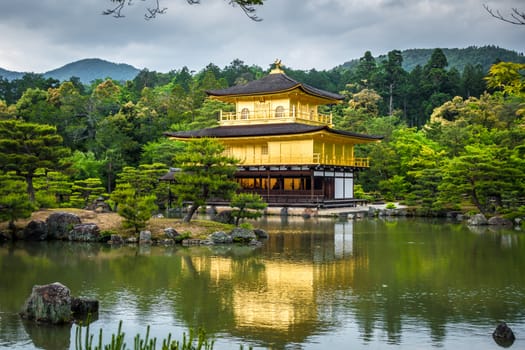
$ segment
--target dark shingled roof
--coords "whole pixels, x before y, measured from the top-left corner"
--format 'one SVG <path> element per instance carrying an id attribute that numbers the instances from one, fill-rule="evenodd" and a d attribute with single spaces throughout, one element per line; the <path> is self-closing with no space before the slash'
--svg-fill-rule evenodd
<path id="1" fill-rule="evenodd" d="M 349 136 L 369 140 L 380 140 L 384 138 L 381 136 L 368 135 L 333 129 L 326 126 L 319 126 L 296 123 L 284 123 L 280 124 L 245 125 L 227 126 L 222 126 L 210 128 L 189 131 L 171 132 L 166 132 L 163 134 L 169 137 L 186 138 L 198 138 L 209 137 L 224 138 L 270 136 L 302 134 L 311 133 L 324 130 L 331 133 L 345 136 Z"/>
<path id="2" fill-rule="evenodd" d="M 245 95 L 254 95 L 271 93 L 275 93 L 292 90 L 298 88 L 309 94 L 323 98 L 333 100 L 343 100 L 344 96 L 312 87 L 306 84 L 298 82 L 282 73 L 277 73 L 275 74 L 270 74 L 258 80 L 248 82 L 247 84 L 234 86 L 228 88 L 216 90 L 209 90 L 205 92 L 211 96 L 222 96 Z"/>

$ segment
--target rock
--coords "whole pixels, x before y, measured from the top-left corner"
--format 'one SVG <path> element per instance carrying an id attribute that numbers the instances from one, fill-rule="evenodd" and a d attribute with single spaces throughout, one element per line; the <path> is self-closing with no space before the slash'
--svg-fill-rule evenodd
<path id="1" fill-rule="evenodd" d="M 254 239 L 256 239 L 256 236 L 253 230 L 242 228 L 237 227 L 232 230 L 231 235 L 233 242 L 238 242 L 247 243 Z"/>
<path id="2" fill-rule="evenodd" d="M 0 231 L 0 243 L 2 243 L 8 241 L 9 239 L 8 235 L 2 231 Z"/>
<path id="3" fill-rule="evenodd" d="M 185 239 L 182 241 L 182 245 L 186 246 L 199 245 L 201 244 L 201 240 L 199 239 Z"/>
<path id="4" fill-rule="evenodd" d="M 82 298 L 77 298 L 73 297 L 71 300 L 71 310 L 75 318 L 83 317 L 89 314 L 93 314 L 97 313 L 99 308 L 99 304 L 98 300 L 94 299 Z"/>
<path id="5" fill-rule="evenodd" d="M 123 244 L 124 242 L 123 237 L 117 234 L 111 234 L 110 239 L 108 242 L 108 243 L 113 244 Z"/>
<path id="6" fill-rule="evenodd" d="M 152 240 L 151 239 L 151 232 L 147 230 L 143 230 L 145 231 L 140 231 L 139 238 L 139 243 L 142 244 L 151 244 Z"/>
<path id="7" fill-rule="evenodd" d="M 176 244 L 174 239 L 165 238 L 167 239 L 163 239 L 159 241 L 159 244 L 167 246 Z"/>
<path id="8" fill-rule="evenodd" d="M 208 237 L 210 239 L 209 240 L 215 244 L 228 244 L 233 242 L 233 240 L 231 236 L 222 231 L 218 231 L 213 233 Z"/>
<path id="9" fill-rule="evenodd" d="M 262 242 L 259 241 L 255 239 L 254 239 L 250 241 L 249 244 L 249 245 L 254 246 L 258 246 L 256 247 L 262 246 Z"/>
<path id="10" fill-rule="evenodd" d="M 48 228 L 46 222 L 39 220 L 31 220 L 28 224 L 23 230 L 21 239 L 31 241 L 43 241 L 47 239 L 48 233 Z"/>
<path id="11" fill-rule="evenodd" d="M 508 327 L 506 323 L 502 322 L 497 326 L 492 335 L 495 342 L 499 345 L 503 347 L 510 347 L 513 343 L 515 339 L 515 337 L 513 332 L 510 327 Z"/>
<path id="12" fill-rule="evenodd" d="M 164 229 L 164 232 L 167 237 L 167 238 L 172 239 L 176 239 L 176 237 L 180 236 L 180 235 L 174 228 L 170 227 Z"/>
<path id="13" fill-rule="evenodd" d="M 255 229 L 253 230 L 255 234 L 258 239 L 265 239 L 269 238 L 269 236 L 267 232 L 265 230 L 261 229 Z"/>
<path id="14" fill-rule="evenodd" d="M 70 241 L 94 242 L 98 242 L 100 238 L 100 229 L 96 224 L 92 223 L 86 223 L 84 224 L 75 225 L 69 233 L 68 237 Z"/>
<path id="15" fill-rule="evenodd" d="M 475 226 L 488 225 L 488 221 L 484 215 L 482 214 L 475 214 L 475 215 L 468 219 L 467 224 L 471 226 Z"/>
<path id="16" fill-rule="evenodd" d="M 70 290 L 65 286 L 60 283 L 56 282 L 48 285 L 35 285 L 32 289 L 31 294 L 25 303 L 24 308 L 21 313 L 21 316 L 29 320 L 34 320 L 38 322 L 42 322 L 56 324 L 68 323 L 72 321 L 71 300 Z"/>
<path id="17" fill-rule="evenodd" d="M 69 233 L 74 226 L 81 224 L 80 218 L 76 215 L 71 213 L 63 212 L 57 212 L 52 214 L 47 218 L 46 222 L 48 230 L 48 239 L 53 239 L 64 240 L 68 239 Z"/>
<path id="18" fill-rule="evenodd" d="M 505 226 L 513 226 L 513 224 L 511 220 L 502 217 L 496 216 L 492 217 L 488 220 L 488 225 Z"/>

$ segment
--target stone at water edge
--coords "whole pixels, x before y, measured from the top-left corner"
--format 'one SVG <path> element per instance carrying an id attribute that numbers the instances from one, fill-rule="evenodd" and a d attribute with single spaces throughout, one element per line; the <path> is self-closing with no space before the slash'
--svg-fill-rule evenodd
<path id="1" fill-rule="evenodd" d="M 98 312 L 99 308 L 99 301 L 94 299 L 83 298 L 79 298 L 73 297 L 71 300 L 71 309 L 72 313 L 76 316 L 82 316 L 90 314 L 94 314 Z"/>
<path id="2" fill-rule="evenodd" d="M 76 215 L 71 213 L 65 212 L 54 212 L 46 219 L 46 223 L 48 228 L 48 239 L 66 240 L 69 239 L 69 233 L 74 226 L 81 224 L 81 219 Z"/>
<path id="3" fill-rule="evenodd" d="M 248 243 L 252 240 L 257 238 L 253 230 L 243 228 L 239 227 L 237 227 L 232 230 L 230 235 L 231 235 L 233 242 L 241 242 Z"/>
<path id="4" fill-rule="evenodd" d="M 58 282 L 45 285 L 37 285 L 33 286 L 31 294 L 24 304 L 24 307 L 20 314 L 22 318 L 42 323 L 57 324 L 63 324 L 72 322 L 75 318 L 84 317 L 90 314 L 97 314 L 99 307 L 99 301 L 94 299 L 72 297 L 69 288 Z"/>
<path id="5" fill-rule="evenodd" d="M 475 214 L 475 215 L 468 219 L 467 224 L 471 226 L 477 226 L 488 225 L 488 221 L 486 218 L 483 214 Z"/>
<path id="6" fill-rule="evenodd" d="M 265 239 L 269 238 L 269 236 L 267 232 L 265 230 L 261 229 L 255 229 L 253 230 L 255 234 L 258 239 Z"/>
<path id="7" fill-rule="evenodd" d="M 509 326 L 504 322 L 502 322 L 497 326 L 492 335 L 495 342 L 499 345 L 503 347 L 510 347 L 513 343 L 515 339 L 515 336 L 513 332 Z"/>
<path id="8" fill-rule="evenodd" d="M 232 237 L 224 232 L 222 231 L 217 231 L 213 233 L 207 238 L 210 240 L 210 241 L 216 244 L 228 244 L 233 242 Z"/>
<path id="9" fill-rule="evenodd" d="M 140 231 L 139 236 L 139 242 L 142 244 L 150 244 L 152 241 L 152 236 L 151 231 L 147 230 L 142 230 L 144 231 Z"/>
<path id="10" fill-rule="evenodd" d="M 48 228 L 46 222 L 39 220 L 33 220 L 23 229 L 21 239 L 31 241 L 43 241 L 47 239 L 48 233 Z"/>
<path id="11" fill-rule="evenodd" d="M 65 286 L 58 282 L 54 283 L 45 285 L 35 285 L 32 289 L 31 294 L 25 303 L 24 308 L 21 313 L 22 317 L 29 320 L 33 320 L 40 322 L 55 324 L 60 324 L 72 322 L 71 301 L 71 297 L 70 290 Z"/>
<path id="12" fill-rule="evenodd" d="M 92 223 L 86 223 L 80 224 L 74 226 L 68 235 L 68 239 L 71 241 L 94 242 L 98 242 L 100 238 L 100 229 L 96 224 Z"/>

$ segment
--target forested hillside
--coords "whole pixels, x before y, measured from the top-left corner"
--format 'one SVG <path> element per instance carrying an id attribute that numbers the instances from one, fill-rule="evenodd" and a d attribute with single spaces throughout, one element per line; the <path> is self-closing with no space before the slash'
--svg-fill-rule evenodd
<path id="1" fill-rule="evenodd" d="M 83 84 L 88 84 L 95 80 L 100 79 L 111 78 L 117 81 L 123 81 L 132 80 L 137 75 L 140 70 L 128 64 L 118 64 L 99 59 L 84 59 L 71 63 L 67 64 L 59 68 L 44 73 L 44 77 L 56 79 L 60 81 L 66 80 L 72 77 L 78 77 Z"/>
<path id="2" fill-rule="evenodd" d="M 390 51 L 384 60 L 378 61 L 367 51 L 353 68 L 324 71 L 302 71 L 283 68 L 290 77 L 319 88 L 342 93 L 346 98 L 342 104 L 326 107 L 334 116 L 335 128 L 384 136 L 384 142 L 359 148 L 355 156 L 371 156 L 371 168 L 358 174 L 356 195 L 373 199 L 399 200 L 431 213 L 462 208 L 493 214 L 525 212 L 525 63 L 503 62 L 493 66 L 488 73 L 479 65 L 467 64 L 462 71 L 450 67 L 443 50 L 435 49 L 425 63 L 409 72 L 403 68 L 403 56 L 399 50 Z M 157 178 L 173 164 L 173 159 L 185 146 L 165 139 L 162 132 L 194 129 L 217 125 L 219 110 L 229 111 L 233 106 L 206 99 L 205 91 L 244 83 L 264 76 L 269 71 L 237 60 L 222 68 L 212 64 L 193 74 L 187 67 L 165 73 L 142 70 L 134 79 L 124 82 L 109 79 L 96 81 L 86 86 L 77 77 L 63 82 L 36 74 L 27 74 L 16 80 L 0 79 L 0 182 L 5 191 L 19 194 L 9 203 L 0 202 L 0 208 L 9 208 L 28 192 L 34 207 L 73 206 L 83 207 L 99 196 L 111 193 L 119 182 Z M 166 190 L 157 192 L 156 204 L 166 206 Z M 20 191 L 20 184 L 26 182 L 26 190 Z"/>
<path id="3" fill-rule="evenodd" d="M 446 57 L 448 62 L 448 68 L 454 68 L 462 72 L 467 65 L 481 65 L 485 73 L 489 71 L 490 66 L 495 63 L 500 61 L 521 63 L 525 63 L 525 56 L 521 53 L 493 46 L 488 46 L 478 47 L 473 46 L 465 48 L 443 48 L 442 50 Z M 423 66 L 430 58 L 434 49 L 408 49 L 400 51 L 403 58 L 402 68 L 408 71 L 411 71 L 418 66 Z M 355 59 L 340 65 L 344 69 L 349 69 L 358 64 L 359 60 Z M 387 55 L 380 55 L 375 58 L 379 61 L 387 59 Z"/>
<path id="4" fill-rule="evenodd" d="M 0 68 L 0 77 L 9 80 L 20 79 L 26 74 L 38 74 L 45 78 L 54 79 L 64 81 L 74 77 L 78 78 L 83 84 L 89 84 L 96 80 L 108 78 L 118 81 L 123 81 L 132 80 L 138 74 L 140 70 L 128 64 L 121 63 L 119 64 L 96 58 L 86 59 L 73 62 L 44 73 L 27 73 L 10 71 Z"/>

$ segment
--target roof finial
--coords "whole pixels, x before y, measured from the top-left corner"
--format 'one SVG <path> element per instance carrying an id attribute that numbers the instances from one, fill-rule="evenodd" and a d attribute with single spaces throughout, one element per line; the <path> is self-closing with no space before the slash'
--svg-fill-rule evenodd
<path id="1" fill-rule="evenodd" d="M 284 72 L 281 68 L 282 64 L 280 59 L 276 59 L 274 63 L 274 70 L 273 68 L 270 72 L 270 74 L 283 74 Z"/>

